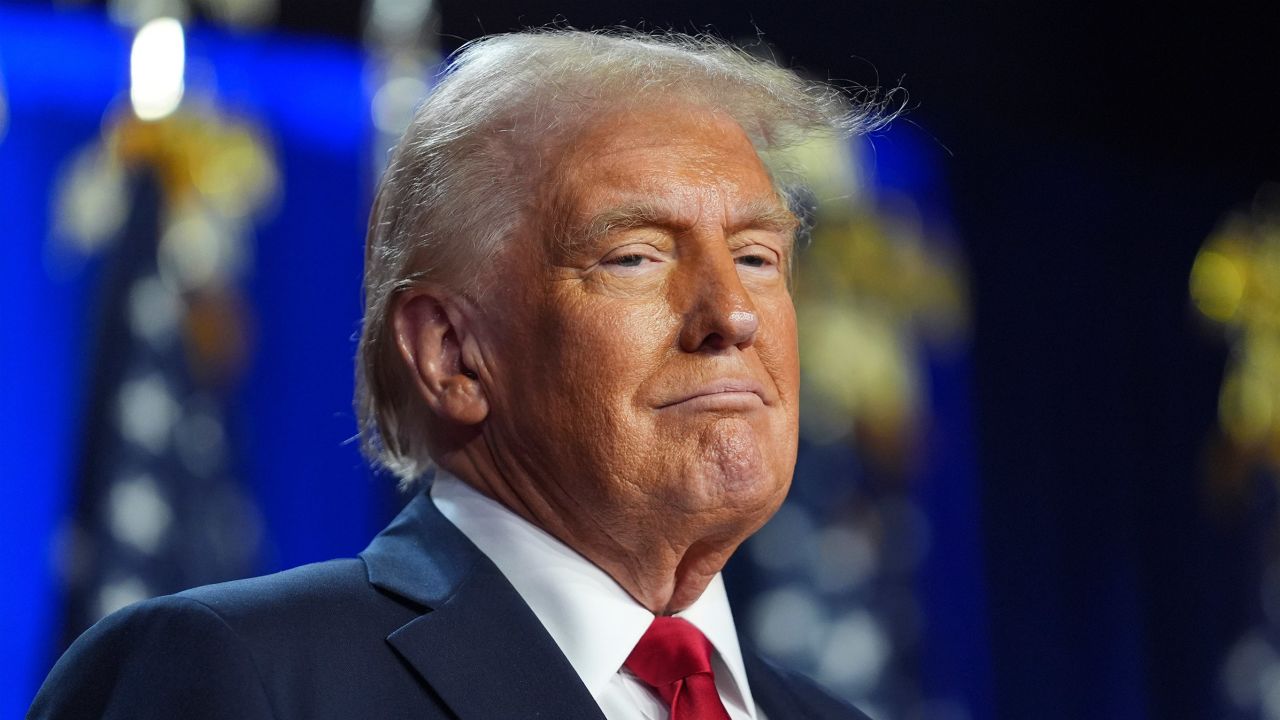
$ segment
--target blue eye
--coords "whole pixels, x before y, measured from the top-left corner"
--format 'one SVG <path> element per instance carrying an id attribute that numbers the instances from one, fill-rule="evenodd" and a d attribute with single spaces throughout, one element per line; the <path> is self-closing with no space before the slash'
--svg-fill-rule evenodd
<path id="1" fill-rule="evenodd" d="M 748 255 L 746 256 L 741 256 L 736 259 L 738 263 L 756 268 L 763 267 L 768 264 L 766 258 L 756 255 Z"/>
<path id="2" fill-rule="evenodd" d="M 610 260 L 609 263 L 615 265 L 626 267 L 638 267 L 646 258 L 641 255 L 631 254 L 633 255 L 625 255 Z"/>

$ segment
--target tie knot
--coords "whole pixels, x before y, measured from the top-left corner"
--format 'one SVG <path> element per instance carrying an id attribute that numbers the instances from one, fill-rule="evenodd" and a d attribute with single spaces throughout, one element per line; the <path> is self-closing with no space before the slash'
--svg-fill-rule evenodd
<path id="1" fill-rule="evenodd" d="M 711 661 L 711 644 L 702 632 L 686 620 L 674 617 L 657 617 L 633 650 L 624 665 L 651 687 L 659 688 L 696 674 L 712 672 Z"/>

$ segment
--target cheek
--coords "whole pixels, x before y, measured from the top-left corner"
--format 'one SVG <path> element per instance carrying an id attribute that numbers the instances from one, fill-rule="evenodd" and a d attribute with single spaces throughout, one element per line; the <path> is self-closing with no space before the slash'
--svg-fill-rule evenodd
<path id="1" fill-rule="evenodd" d="M 793 404 L 799 381 L 799 360 L 796 316 L 792 302 L 788 297 L 761 304 L 760 309 L 763 316 L 757 344 L 757 349 L 762 361 L 778 385 L 784 399 Z"/>
<path id="2" fill-rule="evenodd" d="M 574 393 L 605 400 L 630 402 L 643 381 L 658 368 L 665 349 L 672 344 L 669 317 L 664 313 L 644 305 L 582 300 L 564 308 L 550 320 L 548 331 L 554 333 L 556 349 L 564 379 L 579 390 Z"/>
<path id="3" fill-rule="evenodd" d="M 527 388 L 522 394 L 526 414 L 541 416 L 542 434 L 554 443 L 543 451 L 557 455 L 557 468 L 574 468 L 575 473 L 598 478 L 618 476 L 634 478 L 642 474 L 630 461 L 649 458 L 653 444 L 653 429 L 640 401 L 640 392 L 647 380 L 661 369 L 663 342 L 668 343 L 661 315 L 642 308 L 598 301 L 594 297 L 559 305 L 538 324 L 538 334 L 524 353 L 530 362 L 546 362 L 538 377 L 541 387 Z M 608 494 L 611 484 L 602 482 L 597 489 Z"/>

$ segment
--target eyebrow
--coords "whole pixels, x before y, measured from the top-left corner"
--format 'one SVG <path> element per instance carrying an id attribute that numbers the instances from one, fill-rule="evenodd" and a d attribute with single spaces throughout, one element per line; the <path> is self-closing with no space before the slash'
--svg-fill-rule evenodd
<path id="1" fill-rule="evenodd" d="M 680 213 L 671 205 L 655 201 L 641 201 L 605 210 L 592 216 L 578 231 L 565 238 L 565 245 L 570 248 L 590 247 L 605 236 L 623 230 L 647 227 L 663 228 L 678 232 L 688 229 L 689 225 L 679 220 Z M 746 230 L 753 229 L 782 233 L 794 233 L 800 224 L 795 215 L 775 200 L 760 199 L 736 208 L 726 229 L 727 236 Z"/>

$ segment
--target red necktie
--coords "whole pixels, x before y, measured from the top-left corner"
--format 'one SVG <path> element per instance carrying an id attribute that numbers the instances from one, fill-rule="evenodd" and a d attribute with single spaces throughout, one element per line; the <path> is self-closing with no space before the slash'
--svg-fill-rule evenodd
<path id="1" fill-rule="evenodd" d="M 640 679 L 653 688 L 670 709 L 670 720 L 730 720 L 716 688 L 710 660 L 712 647 L 707 638 L 688 621 L 673 617 L 657 617 L 627 659 L 625 666 Z"/>

